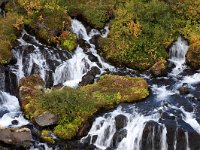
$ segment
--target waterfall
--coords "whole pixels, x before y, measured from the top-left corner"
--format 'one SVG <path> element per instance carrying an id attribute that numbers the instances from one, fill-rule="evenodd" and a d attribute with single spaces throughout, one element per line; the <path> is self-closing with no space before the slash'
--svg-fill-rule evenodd
<path id="1" fill-rule="evenodd" d="M 93 144 L 99 149 L 104 150 L 108 148 L 119 150 L 147 150 L 145 149 L 154 150 L 164 150 L 173 149 L 175 150 L 180 148 L 189 150 L 192 149 L 199 149 L 200 145 L 191 145 L 188 140 L 196 136 L 200 141 L 200 122 L 195 118 L 199 118 L 199 104 L 195 102 L 192 102 L 188 99 L 196 94 L 199 95 L 200 93 L 195 87 L 200 83 L 199 72 L 195 72 L 185 76 L 181 74 L 187 66 L 185 64 L 185 58 L 188 48 L 188 42 L 181 37 L 180 36 L 170 49 L 170 57 L 169 61 L 175 65 L 175 68 L 169 73 L 167 77 L 160 77 L 155 79 L 142 73 L 140 76 L 145 77 L 149 82 L 152 93 L 150 97 L 144 102 L 133 104 L 121 105 L 115 110 L 97 118 L 94 122 L 87 136 L 83 137 L 81 140 L 82 143 Z M 191 94 L 183 98 L 179 94 L 178 89 L 183 83 L 187 83 L 191 89 Z M 114 118 L 118 115 L 124 115 L 127 119 L 126 125 L 121 129 L 117 129 L 117 123 Z M 184 133 L 185 138 L 180 137 L 180 133 Z M 195 136 L 191 135 L 195 133 Z"/>
<path id="2" fill-rule="evenodd" d="M 10 94 L 0 91 L 0 127 L 17 127 L 28 124 L 28 121 L 24 119 L 24 118 L 21 111 L 20 110 L 20 106 L 18 100 L 15 96 L 11 96 Z M 12 121 L 14 120 L 18 122 L 17 124 L 13 124 Z"/>
<path id="3" fill-rule="evenodd" d="M 170 57 L 169 61 L 171 61 L 175 66 L 175 67 L 172 72 L 173 75 L 175 76 L 182 72 L 185 67 L 184 65 L 185 63 L 185 56 L 187 52 L 189 45 L 188 47 L 188 43 L 183 37 L 179 36 L 177 40 L 172 46 L 170 49 Z"/>
<path id="4" fill-rule="evenodd" d="M 150 96 L 144 101 L 132 104 L 122 104 L 113 110 L 97 117 L 94 121 L 87 135 L 80 140 L 83 144 L 93 145 L 100 150 L 110 149 L 123 150 L 151 150 L 188 149 L 186 150 L 200 149 L 200 144 L 193 144 L 192 139 L 200 141 L 200 129 L 199 114 L 200 103 L 197 101 L 200 94 L 199 88 L 200 78 L 200 71 L 185 72 L 186 67 L 191 69 L 185 65 L 185 57 L 188 47 L 188 43 L 180 36 L 170 49 L 170 57 L 169 61 L 175 65 L 175 68 L 165 77 L 152 78 L 148 73 L 144 74 L 139 74 L 140 77 L 145 77 L 148 81 L 150 89 Z M 30 35 L 24 30 L 22 36 L 18 39 L 19 45 L 12 49 L 13 55 L 17 61 L 16 65 L 7 66 L 11 71 L 16 74 L 19 80 L 23 77 L 38 73 L 45 82 L 47 87 L 59 84 L 72 87 L 77 87 L 82 78 L 94 66 L 100 69 L 101 74 L 109 70 L 118 74 L 118 70 L 104 61 L 102 57 L 98 55 L 95 44 L 92 41 L 94 37 L 99 37 L 106 38 L 109 31 L 109 26 L 104 27 L 105 32 L 99 31 L 95 29 L 88 31 L 80 21 L 72 19 L 72 30 L 82 42 L 88 46 L 84 47 L 82 44 L 78 45 L 72 55 L 64 50 L 47 46 L 39 42 L 35 37 Z M 24 125 L 29 122 L 24 119 L 20 109 L 18 99 L 10 94 L 3 92 L 5 87 L 5 74 L 0 72 L 0 126 L 5 127 L 14 127 Z M 190 89 L 190 94 L 186 95 L 180 95 L 178 89 L 183 83 L 187 83 Z M 45 149 L 50 149 L 52 147 L 38 143 Z M 122 67 L 119 73 L 128 74 L 123 68 Z M 12 124 L 13 119 L 18 121 L 17 125 Z M 122 122 L 115 119 L 121 115 Z M 91 60 L 90 56 L 95 57 L 95 61 Z M 131 77 L 136 75 L 132 72 Z M 136 72 L 133 70 L 129 69 L 129 71 Z M 33 145 L 32 149 L 36 149 Z"/>
<path id="5" fill-rule="evenodd" d="M 54 75 L 54 85 L 56 85 L 60 83 L 66 86 L 74 87 L 78 86 L 78 84 L 82 79 L 83 75 L 85 74 L 94 66 L 98 67 L 101 71 L 101 73 L 105 72 L 104 69 L 114 70 L 114 67 L 105 62 L 104 61 L 97 53 L 95 49 L 95 45 L 90 42 L 90 41 L 93 37 L 94 36 L 99 36 L 106 37 L 108 33 L 107 33 L 109 31 L 107 25 L 105 29 L 107 32 L 102 34 L 97 30 L 96 29 L 92 29 L 89 33 L 89 35 L 86 30 L 86 29 L 81 22 L 73 18 L 72 23 L 72 32 L 76 34 L 79 39 L 83 39 L 89 46 L 90 44 L 90 48 L 87 49 L 87 52 L 90 52 L 93 56 L 97 58 L 98 62 L 93 62 L 90 60 L 88 55 L 84 53 L 84 51 L 79 45 L 76 49 L 71 59 L 68 60 L 59 65 L 56 69 Z M 97 64 L 99 63 L 100 65 Z"/>

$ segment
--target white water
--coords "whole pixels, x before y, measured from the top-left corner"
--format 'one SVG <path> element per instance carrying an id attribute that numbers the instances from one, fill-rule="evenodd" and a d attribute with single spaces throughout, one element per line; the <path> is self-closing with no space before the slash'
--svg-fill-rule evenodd
<path id="1" fill-rule="evenodd" d="M 176 76 L 179 74 L 186 68 L 185 63 L 185 56 L 187 52 L 189 45 L 188 47 L 188 42 L 185 40 L 180 36 L 179 38 L 178 36 L 178 39 L 173 45 L 170 49 L 170 57 L 169 61 L 171 61 L 175 66 L 176 67 L 172 70 L 171 75 Z"/>
<path id="2" fill-rule="evenodd" d="M 10 94 L 0 91 L 0 105 L 1 103 L 0 109 L 0 113 L 2 110 L 6 110 L 7 114 L 6 112 L 0 119 L 0 127 L 6 128 L 9 127 L 17 127 L 28 124 L 28 121 L 24 119 L 24 118 L 21 111 L 20 110 L 20 106 L 18 100 L 15 96 L 11 96 Z M 19 123 L 16 125 L 12 125 L 12 123 L 10 123 L 14 120 L 17 120 Z"/>
<path id="3" fill-rule="evenodd" d="M 77 47 L 71 59 L 68 60 L 57 67 L 55 72 L 54 75 L 54 85 L 61 83 L 66 86 L 74 87 L 78 86 L 78 84 L 82 79 L 83 75 L 88 71 L 89 71 L 91 67 L 95 66 L 99 68 L 101 71 L 101 73 L 103 73 L 105 69 L 114 70 L 114 67 L 105 62 L 104 61 L 97 53 L 97 51 L 95 49 L 95 45 L 90 42 L 93 36 L 97 36 L 98 35 L 104 37 L 106 37 L 108 33 L 107 32 L 109 31 L 107 27 L 106 28 L 106 33 L 101 35 L 101 34 L 98 30 L 94 29 L 91 30 L 89 34 L 87 32 L 85 28 L 82 23 L 75 19 L 73 19 L 72 22 L 72 32 L 76 34 L 78 38 L 84 39 L 86 43 L 90 45 L 90 47 L 87 51 L 92 53 L 94 56 L 98 58 L 98 60 L 102 67 L 99 67 L 96 62 L 92 62 L 88 59 L 88 55 L 85 54 L 83 50 L 80 46 Z"/>
<path id="4" fill-rule="evenodd" d="M 169 61 L 175 65 L 175 67 L 169 75 L 169 76 L 162 79 L 173 77 L 174 85 L 160 84 L 161 85 L 153 84 L 150 87 L 154 96 L 150 104 L 142 103 L 144 105 L 151 105 L 152 109 L 140 111 L 143 107 L 138 104 L 131 104 L 126 108 L 131 112 L 126 112 L 126 110 L 119 107 L 114 111 L 97 118 L 94 122 L 87 136 L 80 141 L 84 142 L 87 137 L 91 136 L 90 143 L 95 145 L 98 149 L 105 149 L 112 146 L 113 141 L 113 137 L 117 131 L 115 123 L 115 117 L 120 114 L 122 114 L 127 117 L 127 124 L 123 129 L 127 130 L 127 135 L 118 143 L 115 149 L 122 150 L 140 150 L 142 147 L 143 134 L 145 127 L 149 121 L 153 121 L 159 124 L 159 146 L 161 150 L 167 150 L 169 146 L 167 142 L 167 126 L 159 120 L 164 112 L 172 110 L 176 112 L 180 112 L 181 119 L 198 133 L 200 134 L 200 125 L 197 120 L 195 112 L 188 111 L 182 106 L 171 105 L 170 98 L 177 94 L 177 88 L 181 86 L 182 83 L 187 83 L 192 86 L 200 82 L 200 73 L 197 73 L 183 77 L 181 75 L 186 68 L 185 61 L 185 55 L 189 46 L 186 41 L 180 37 L 179 37 L 170 50 L 171 56 Z M 79 21 L 74 19 L 72 22 L 72 31 L 80 38 L 85 40 L 91 47 L 86 50 L 98 58 L 98 60 L 102 67 L 99 67 L 96 62 L 91 62 L 80 46 L 78 46 L 70 59 L 63 60 L 58 58 L 59 56 L 54 55 L 54 51 L 50 49 L 47 49 L 48 53 L 50 56 L 51 61 L 56 61 L 55 70 L 51 69 L 47 60 L 47 58 L 44 54 L 42 49 L 38 46 L 41 45 L 33 36 L 33 40 L 37 45 L 33 45 L 25 41 L 21 37 L 19 41 L 22 46 L 30 45 L 34 46 L 34 50 L 29 54 L 27 58 L 23 58 L 26 51 L 13 51 L 17 59 L 17 63 L 16 68 L 12 68 L 14 72 L 18 75 L 18 79 L 32 74 L 33 65 L 36 64 L 38 67 L 38 74 L 45 80 L 48 71 L 53 71 L 54 86 L 60 83 L 66 86 L 76 87 L 81 80 L 83 75 L 93 66 L 97 66 L 101 71 L 102 74 L 107 69 L 113 71 L 116 69 L 103 61 L 104 60 L 98 55 L 94 45 L 90 41 L 93 36 L 98 36 L 106 37 L 109 31 L 108 27 L 105 28 L 107 32 L 103 34 L 100 32 L 94 29 L 87 33 L 86 29 Z M 19 126 L 28 123 L 21 115 L 17 116 L 12 114 L 20 113 L 19 105 L 17 99 L 3 92 L 3 102 L 2 107 L 8 108 L 10 112 L 5 114 L 0 120 L 0 126 L 9 127 L 13 119 L 19 120 Z M 156 146 L 154 142 L 156 139 L 156 127 L 153 127 L 152 136 L 148 138 L 152 144 L 150 149 L 156 150 Z M 185 142 L 186 144 L 185 149 L 190 150 L 189 138 L 189 134 L 185 131 Z M 175 138 L 173 148 L 177 149 L 177 134 L 175 134 Z M 140 75 L 146 77 L 147 80 L 151 80 L 150 76 Z M 176 116 L 176 114 L 168 113 L 172 116 Z M 181 124 L 177 123 L 177 127 L 181 127 Z M 96 141 L 92 142 L 95 137 L 97 137 Z M 50 148 L 45 145 L 45 150 Z M 172 100 L 176 102 L 176 99 Z M 23 34 L 28 34 L 24 32 Z"/>
<path id="5" fill-rule="evenodd" d="M 120 141 L 115 149 L 120 150 L 140 150 L 142 147 L 142 141 L 143 133 L 145 126 L 147 122 L 152 121 L 156 122 L 160 125 L 159 129 L 160 135 L 160 150 L 168 150 L 167 135 L 167 126 L 159 121 L 163 112 L 173 111 L 168 115 L 172 117 L 177 115 L 172 112 L 179 112 L 182 119 L 185 122 L 199 134 L 200 134 L 200 125 L 196 118 L 197 117 L 194 111 L 189 113 L 183 106 L 179 106 L 171 105 L 170 99 L 174 95 L 179 94 L 177 89 L 184 83 L 186 83 L 190 86 L 198 84 L 200 81 L 200 72 L 194 74 L 183 77 L 181 74 L 186 68 L 185 61 L 185 57 L 188 48 L 188 44 L 183 38 L 179 37 L 177 41 L 173 45 L 170 50 L 171 57 L 170 57 L 169 61 L 175 65 L 171 73 L 169 73 L 169 77 L 161 77 L 161 79 L 166 80 L 171 77 L 173 77 L 174 85 L 159 84 L 155 84 L 151 85 L 151 89 L 153 94 L 154 94 L 154 98 L 151 103 L 154 108 L 147 113 L 140 113 L 139 109 L 147 106 L 141 106 L 138 108 L 136 108 L 137 104 L 133 104 L 129 106 L 123 110 L 120 107 L 112 112 L 107 114 L 101 117 L 96 118 L 87 136 L 81 139 L 82 142 L 86 142 L 85 140 L 89 137 L 91 137 L 90 144 L 94 144 L 97 148 L 103 150 L 107 148 L 112 146 L 113 135 L 119 131 L 116 130 L 114 118 L 118 115 L 122 114 L 128 118 L 127 125 L 123 128 L 127 130 L 127 135 Z M 152 132 L 148 138 L 151 144 L 148 148 L 150 150 L 155 150 L 156 148 L 154 144 L 155 140 L 155 136 L 156 130 L 154 126 Z M 181 125 L 175 120 L 175 124 L 177 127 L 174 134 L 173 149 L 176 150 L 178 145 L 177 144 L 177 135 L 178 129 Z M 189 136 L 187 132 L 185 132 L 185 149 L 190 150 L 189 139 L 188 141 Z M 112 131 L 105 137 L 105 133 L 108 127 Z M 142 75 L 140 76 L 146 77 L 147 80 L 151 80 L 150 76 Z M 131 113 L 124 112 L 127 109 L 132 109 Z M 94 142 L 91 138 L 96 138 L 97 135 L 97 140 Z M 158 107 L 155 105 L 159 103 Z M 173 101 L 176 102 L 174 98 Z M 147 103 L 146 105 L 151 105 Z M 195 105 L 193 103 L 193 108 Z M 107 117 L 109 114 L 110 117 Z M 154 107 L 153 103 L 155 103 Z"/>

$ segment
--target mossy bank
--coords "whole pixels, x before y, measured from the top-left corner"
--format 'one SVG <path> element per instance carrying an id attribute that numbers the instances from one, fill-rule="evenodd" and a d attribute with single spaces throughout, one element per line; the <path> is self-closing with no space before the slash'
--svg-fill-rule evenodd
<path id="1" fill-rule="evenodd" d="M 53 129 L 54 134 L 60 138 L 66 140 L 71 139 L 76 136 L 79 130 L 83 127 L 85 123 L 91 119 L 93 115 L 101 109 L 106 109 L 115 107 L 118 104 L 124 102 L 133 102 L 143 100 L 149 95 L 147 82 L 141 78 L 135 78 L 127 76 L 122 76 L 106 75 L 102 76 L 98 82 L 92 85 L 83 86 L 76 89 L 65 87 L 61 89 L 55 88 L 50 91 L 46 91 L 42 90 L 43 83 L 41 79 L 36 75 L 28 77 L 21 80 L 20 89 L 20 94 L 22 105 L 22 109 L 24 110 L 26 117 L 34 121 L 34 118 L 47 111 L 54 114 L 59 118 L 56 124 Z"/>

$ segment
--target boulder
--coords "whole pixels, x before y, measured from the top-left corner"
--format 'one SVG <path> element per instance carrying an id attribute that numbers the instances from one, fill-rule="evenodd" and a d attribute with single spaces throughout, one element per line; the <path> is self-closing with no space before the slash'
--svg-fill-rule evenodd
<path id="1" fill-rule="evenodd" d="M 91 53 L 93 52 L 88 52 L 87 55 L 88 55 L 88 59 L 92 62 L 98 62 L 98 58 Z"/>
<path id="2" fill-rule="evenodd" d="M 187 94 L 189 94 L 189 88 L 187 83 L 183 83 L 183 85 L 178 89 L 180 94 L 182 95 Z"/>
<path id="3" fill-rule="evenodd" d="M 82 78 L 82 80 L 79 84 L 79 85 L 84 86 L 85 85 L 94 83 L 94 80 L 96 75 L 101 73 L 100 69 L 97 67 L 95 66 L 91 68 L 90 71 L 87 72 Z"/>
<path id="4" fill-rule="evenodd" d="M 124 138 L 127 136 L 127 130 L 126 129 L 122 129 L 118 131 L 114 134 L 112 141 L 112 144 L 114 148 L 117 148 L 118 145 L 123 139 Z"/>
<path id="5" fill-rule="evenodd" d="M 56 124 L 58 120 L 57 116 L 49 112 L 44 112 L 44 113 L 40 115 L 35 117 L 34 119 L 37 124 L 42 127 L 50 126 L 51 125 L 55 125 Z"/>
<path id="6" fill-rule="evenodd" d="M 3 143 L 9 144 L 21 146 L 25 146 L 25 147 L 30 145 L 32 140 L 32 137 L 31 130 L 27 128 L 11 128 L 7 129 L 0 129 L 0 141 L 5 142 Z"/>
<path id="7" fill-rule="evenodd" d="M 127 121 L 128 121 L 126 116 L 125 116 L 121 114 L 119 116 L 118 114 L 115 118 L 116 130 L 119 130 L 123 128 L 127 125 Z"/>
<path id="8" fill-rule="evenodd" d="M 166 60 L 160 60 L 154 64 L 150 69 L 151 73 L 155 76 L 163 76 L 166 72 L 167 64 Z"/>

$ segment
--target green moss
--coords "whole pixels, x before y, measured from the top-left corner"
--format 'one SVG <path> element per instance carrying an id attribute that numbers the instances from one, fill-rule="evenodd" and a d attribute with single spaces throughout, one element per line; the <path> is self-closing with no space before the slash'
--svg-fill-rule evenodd
<path id="1" fill-rule="evenodd" d="M 91 1 L 83 0 L 69 0 L 62 3 L 67 6 L 69 14 L 71 14 L 71 16 L 81 16 L 83 17 L 85 22 L 86 22 L 90 25 L 95 28 L 103 28 L 106 22 L 110 20 L 108 19 L 113 16 L 112 9 L 114 2 L 113 0 L 108 1 L 102 0 L 95 0 Z"/>
<path id="2" fill-rule="evenodd" d="M 52 138 L 51 133 L 51 131 L 47 130 L 42 130 L 41 134 L 41 138 L 45 141 L 49 143 L 54 144 L 55 142 L 56 141 Z"/>
<path id="3" fill-rule="evenodd" d="M 0 17 L 0 64 L 6 64 L 11 60 L 12 56 L 12 54 L 10 50 L 12 48 L 13 44 L 15 41 L 17 37 L 16 35 L 19 34 L 14 26 L 15 22 L 16 24 L 16 19 L 17 17 L 15 13 L 9 12 L 11 13 L 7 13 L 7 17 L 5 18 Z"/>
<path id="4" fill-rule="evenodd" d="M 85 86 L 75 89 L 70 88 L 66 87 L 62 89 L 54 89 L 50 92 L 43 93 L 40 89 L 36 88 L 38 86 L 31 86 L 34 88 L 28 88 L 34 83 L 31 83 L 35 77 L 27 77 L 27 79 L 22 79 L 27 82 L 21 82 L 21 88 L 25 86 L 28 91 L 20 90 L 20 93 L 23 99 L 27 100 L 25 106 L 25 114 L 31 118 L 40 114 L 48 110 L 52 113 L 58 115 L 58 125 L 52 131 L 60 138 L 66 140 L 73 138 L 86 122 L 90 118 L 101 108 L 105 108 L 106 109 L 111 108 L 118 104 L 122 102 L 132 102 L 141 100 L 147 97 L 149 95 L 147 82 L 144 79 L 125 76 L 103 75 L 97 83 L 90 85 Z"/>

